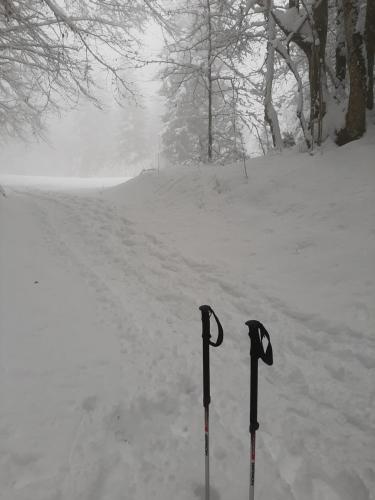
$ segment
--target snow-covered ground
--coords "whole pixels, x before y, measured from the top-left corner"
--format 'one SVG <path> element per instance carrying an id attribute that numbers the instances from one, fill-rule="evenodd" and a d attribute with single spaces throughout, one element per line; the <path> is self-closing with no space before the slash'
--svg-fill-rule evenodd
<path id="1" fill-rule="evenodd" d="M 14 187 L 25 187 L 29 188 L 33 187 L 45 189 L 49 188 L 53 190 L 58 189 L 59 191 L 66 190 L 71 191 L 92 189 L 95 188 L 103 188 L 117 185 L 126 182 L 130 177 L 104 177 L 106 178 L 94 177 L 83 178 L 77 177 L 61 177 L 39 176 L 9 175 L 0 175 L 0 181 L 4 184 Z"/>
<path id="2" fill-rule="evenodd" d="M 244 322 L 253 318 L 263 322 L 271 334 L 274 351 L 274 367 L 260 366 L 259 431 L 257 441 L 256 499 L 262 500 L 375 500 L 375 194 L 374 141 L 368 138 L 339 149 L 333 147 L 314 156 L 292 153 L 250 161 L 246 180 L 241 166 L 181 168 L 145 174 L 117 187 L 76 189 L 50 181 L 31 184 L 0 177 L 6 196 L 0 196 L 0 500 L 182 500 L 202 497 L 204 468 L 200 304 L 210 303 L 223 323 L 225 335 L 223 346 L 211 352 L 211 465 L 213 499 L 248 498 L 248 446 L 249 340 Z"/>

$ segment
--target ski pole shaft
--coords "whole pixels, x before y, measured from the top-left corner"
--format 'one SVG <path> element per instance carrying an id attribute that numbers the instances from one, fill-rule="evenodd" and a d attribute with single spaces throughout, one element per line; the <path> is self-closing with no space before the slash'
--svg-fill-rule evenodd
<path id="1" fill-rule="evenodd" d="M 210 306 L 206 305 L 202 305 L 200 308 L 202 320 L 203 364 L 203 395 L 204 417 L 205 449 L 205 500 L 209 500 L 210 494 L 210 475 L 209 452 L 209 405 L 211 401 L 210 390 L 210 364 L 209 349 L 210 345 L 216 347 L 222 343 L 223 339 L 223 329 L 216 315 Z M 210 325 L 210 317 L 212 313 L 218 326 L 218 337 L 216 342 L 211 342 Z"/>
<path id="2" fill-rule="evenodd" d="M 203 364 L 203 395 L 204 417 L 205 448 L 205 500 L 209 500 L 210 492 L 209 457 L 209 406 L 211 398 L 210 397 L 210 372 L 209 351 L 210 329 L 210 322 L 209 309 L 201 306 L 202 318 Z"/>
<path id="3" fill-rule="evenodd" d="M 206 408 L 205 406 L 205 500 L 209 500 L 210 494 L 210 479 L 209 468 L 210 470 L 209 463 L 209 407 L 208 404 Z"/>
<path id="4" fill-rule="evenodd" d="M 203 355 L 203 405 L 206 409 L 210 403 L 210 358 L 209 354 L 210 338 L 211 338 L 210 331 L 210 310 L 209 306 L 201 306 L 200 308 L 202 315 L 202 343 Z"/>
<path id="5" fill-rule="evenodd" d="M 250 377 L 250 427 L 249 429 L 250 433 L 255 433 L 258 428 L 259 428 L 259 424 L 257 420 L 257 413 L 258 391 L 258 358 L 254 356 L 251 356 Z"/>
<path id="6" fill-rule="evenodd" d="M 249 500 L 254 500 L 254 495 L 255 473 L 255 453 L 256 435 L 255 431 L 250 433 L 251 438 L 250 441 L 250 477 L 249 486 L 250 484 L 249 491 Z"/>
<path id="7" fill-rule="evenodd" d="M 249 493 L 249 500 L 254 500 L 255 488 L 255 459 L 256 437 L 256 432 L 259 427 L 257 416 L 258 404 L 258 358 L 262 359 L 267 365 L 273 365 L 273 353 L 269 335 L 266 329 L 260 322 L 253 320 L 246 323 L 249 328 L 250 345 L 250 424 L 249 428 L 250 436 L 250 470 Z M 264 337 L 269 343 L 264 351 L 263 342 Z"/>
<path id="8" fill-rule="evenodd" d="M 258 358 L 255 357 L 251 357 L 250 378 L 250 425 L 249 429 L 250 433 L 250 481 L 249 500 L 254 500 L 255 467 L 255 455 L 256 435 L 256 431 L 259 427 L 259 423 L 257 421 L 257 408 L 258 386 Z"/>

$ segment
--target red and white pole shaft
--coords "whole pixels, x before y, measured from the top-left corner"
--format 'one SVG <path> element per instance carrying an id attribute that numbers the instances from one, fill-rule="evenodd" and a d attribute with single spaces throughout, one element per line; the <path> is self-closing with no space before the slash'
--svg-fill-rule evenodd
<path id="1" fill-rule="evenodd" d="M 256 434 L 257 433 L 253 432 L 249 435 L 251 436 L 250 445 L 250 467 L 249 496 L 249 500 L 254 500 L 254 494 L 255 488 L 254 490 L 255 478 L 255 454 Z"/>
<path id="2" fill-rule="evenodd" d="M 205 500 L 209 500 L 210 496 L 210 487 L 209 456 L 209 406 L 205 407 Z"/>

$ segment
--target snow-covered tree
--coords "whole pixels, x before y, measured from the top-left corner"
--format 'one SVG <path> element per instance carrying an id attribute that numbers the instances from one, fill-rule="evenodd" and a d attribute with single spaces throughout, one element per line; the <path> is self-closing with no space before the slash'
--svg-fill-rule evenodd
<path id="1" fill-rule="evenodd" d="M 149 147 L 150 143 L 150 137 L 148 137 L 148 122 L 147 111 L 143 106 L 141 102 L 128 101 L 124 102 L 118 112 L 117 128 L 115 136 L 116 145 L 115 158 L 118 163 L 125 163 L 129 166 L 141 165 L 150 155 Z"/>
<path id="2" fill-rule="evenodd" d="M 42 124 L 41 117 L 46 110 L 59 107 L 61 103 L 61 95 L 75 105 L 80 94 L 93 98 L 94 80 L 92 70 L 102 68 L 109 73 L 123 91 L 131 91 L 121 67 L 116 61 L 132 60 L 137 57 L 137 31 L 142 25 L 147 9 L 157 2 L 146 0 L 109 0 L 102 2 L 94 0 L 0 0 L 0 128 L 2 136 L 23 134 L 27 129 L 39 130 Z M 108 57 L 108 53 L 114 53 L 117 57 Z"/>
<path id="3" fill-rule="evenodd" d="M 265 63 L 266 71 L 264 84 L 265 104 L 265 118 L 269 125 L 276 145 L 277 116 L 272 101 L 275 97 L 271 89 L 280 85 L 280 76 L 284 79 L 288 70 L 295 78 L 296 90 L 298 94 L 297 105 L 297 114 L 303 135 L 308 146 L 312 147 L 315 142 L 319 144 L 326 138 L 329 131 L 336 127 L 337 140 L 339 145 L 362 136 L 366 128 L 366 98 L 369 110 L 373 104 L 373 82 L 375 35 L 375 23 L 374 0 L 276 0 L 272 7 L 270 0 L 244 1 L 239 9 L 242 18 L 252 17 L 250 24 L 267 46 Z M 342 109 L 346 115 L 345 123 L 332 119 L 338 112 L 332 113 L 333 106 Z M 283 96 L 276 96 L 279 106 L 285 100 Z M 305 109 L 310 115 L 307 123 L 304 118 Z M 262 14 L 266 18 L 262 24 Z"/>
<path id="4" fill-rule="evenodd" d="M 239 102 L 241 98 L 240 94 L 243 89 L 243 78 L 236 66 L 240 51 L 234 49 L 233 43 L 238 45 L 238 39 L 233 40 L 231 26 L 236 22 L 232 14 L 233 2 L 221 0 L 195 0 L 191 2 L 180 1 L 174 13 L 174 24 L 177 28 L 172 39 L 167 45 L 165 58 L 166 68 L 162 74 L 164 82 L 162 92 L 167 98 L 168 110 L 164 118 L 165 125 L 163 139 L 166 154 L 172 159 L 186 160 L 195 159 L 212 161 L 237 158 L 243 155 L 242 126 Z"/>

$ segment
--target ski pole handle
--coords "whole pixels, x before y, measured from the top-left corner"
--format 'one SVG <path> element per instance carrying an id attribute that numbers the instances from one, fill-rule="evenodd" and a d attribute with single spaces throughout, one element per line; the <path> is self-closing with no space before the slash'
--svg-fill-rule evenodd
<path id="1" fill-rule="evenodd" d="M 249 335 L 251 343 L 250 355 L 252 358 L 261 359 L 268 365 L 273 365 L 273 352 L 269 334 L 265 328 L 263 324 L 258 321 L 254 320 L 246 321 L 246 324 L 249 328 Z M 266 350 L 264 350 L 263 341 L 265 337 L 267 340 L 267 345 Z"/>
<path id="2" fill-rule="evenodd" d="M 202 318 L 202 336 L 204 340 L 208 341 L 209 345 L 216 347 L 221 345 L 223 341 L 223 329 L 221 324 L 218 318 L 212 308 L 208 305 L 203 305 L 198 308 L 201 310 Z M 211 337 L 210 332 L 210 317 L 212 313 L 216 321 L 218 328 L 218 337 L 216 342 L 209 341 Z"/>
<path id="3" fill-rule="evenodd" d="M 214 347 L 220 346 L 223 341 L 223 329 L 219 320 L 213 310 L 209 305 L 203 305 L 199 307 L 201 312 L 202 320 L 202 328 L 203 350 L 203 406 L 207 408 L 211 401 L 210 394 L 210 374 L 209 347 L 210 345 Z M 216 342 L 211 342 L 210 323 L 210 317 L 212 313 L 216 321 L 218 329 L 218 336 Z"/>
<path id="4" fill-rule="evenodd" d="M 262 323 L 256 320 L 252 320 L 245 323 L 249 328 L 249 334 L 251 346 L 250 351 L 251 364 L 250 371 L 250 426 L 249 430 L 252 435 L 260 427 L 257 419 L 258 385 L 258 360 L 261 359 L 268 365 L 273 365 L 273 352 L 269 334 Z M 267 346 L 264 351 L 263 341 L 265 337 L 267 341 Z"/>

